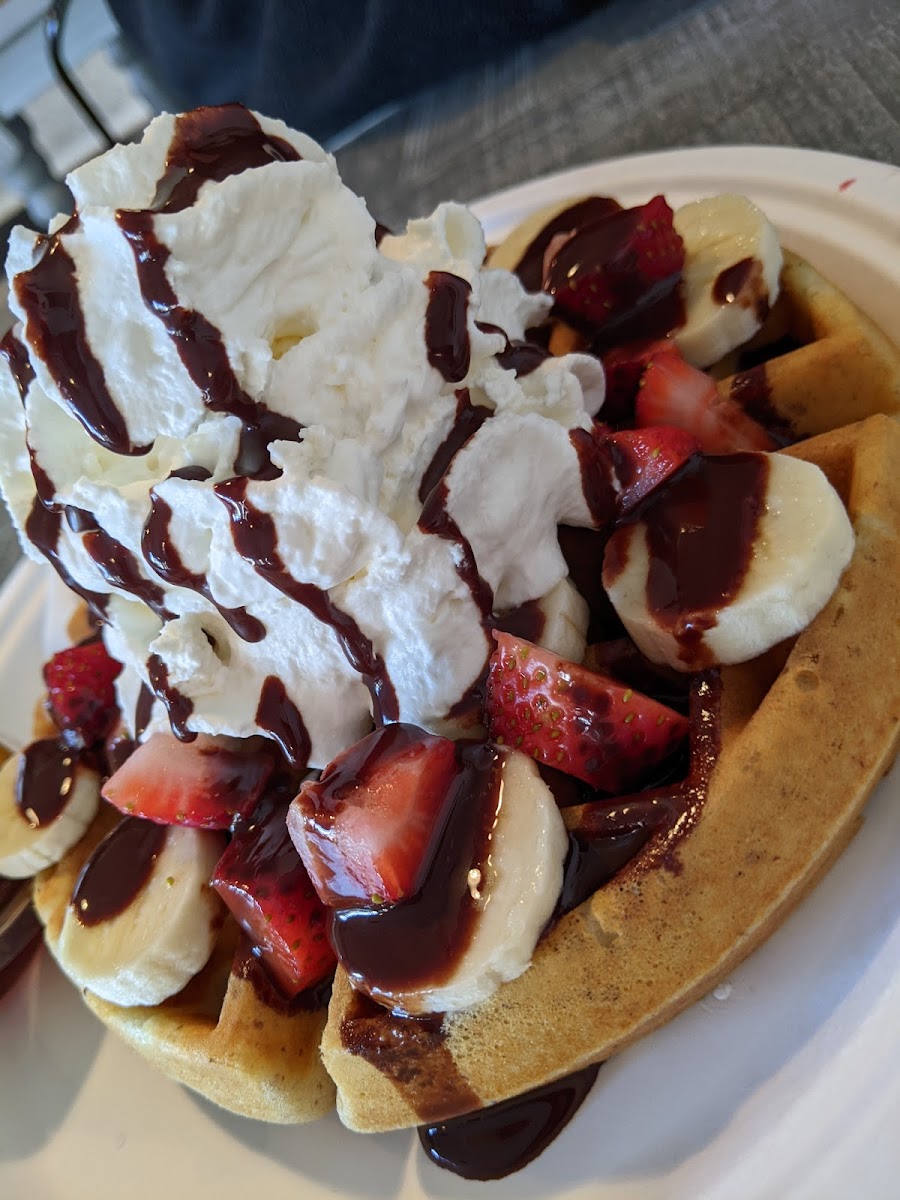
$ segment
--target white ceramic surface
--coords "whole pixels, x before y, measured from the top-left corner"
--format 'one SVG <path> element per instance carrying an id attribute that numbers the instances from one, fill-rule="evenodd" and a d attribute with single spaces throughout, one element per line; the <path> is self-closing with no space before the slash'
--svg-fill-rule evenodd
<path id="1" fill-rule="evenodd" d="M 98 1025 L 45 956 L 0 1004 L 0 1194 L 7 1200 L 227 1199 L 250 1196 L 275 1200 L 412 1200 L 472 1197 L 584 1200 L 846 1200 L 884 1200 L 898 1194 L 900 1171 L 900 881 L 900 773 L 896 772 L 876 791 L 862 830 L 828 877 L 773 938 L 712 995 L 602 1069 L 595 1092 L 560 1139 L 532 1167 L 496 1185 L 468 1184 L 429 1166 L 409 1132 L 365 1138 L 345 1132 L 334 1116 L 308 1128 L 275 1128 L 231 1117 L 162 1078 Z M 662 190 L 675 203 L 724 190 L 745 192 L 762 205 L 782 230 L 783 240 L 836 280 L 900 342 L 900 169 L 849 158 L 790 149 L 726 148 L 665 153 L 593 165 L 507 191 L 477 206 L 493 241 L 529 210 L 559 197 L 601 191 L 634 203 Z M 0 596 L 0 730 L 18 741 L 28 735 L 44 643 L 57 641 L 59 626 L 49 575 L 27 563 L 16 570 Z"/>

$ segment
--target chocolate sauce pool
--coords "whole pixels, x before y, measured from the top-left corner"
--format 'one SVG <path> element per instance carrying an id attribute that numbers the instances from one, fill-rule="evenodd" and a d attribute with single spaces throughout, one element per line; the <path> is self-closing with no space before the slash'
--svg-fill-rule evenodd
<path id="1" fill-rule="evenodd" d="M 601 1064 L 594 1064 L 560 1080 L 541 1086 L 519 1096 L 447 1121 L 419 1127 L 419 1139 L 429 1159 L 437 1165 L 467 1179 L 484 1181 L 500 1179 L 527 1166 L 561 1133 L 587 1097 L 596 1079 Z"/>

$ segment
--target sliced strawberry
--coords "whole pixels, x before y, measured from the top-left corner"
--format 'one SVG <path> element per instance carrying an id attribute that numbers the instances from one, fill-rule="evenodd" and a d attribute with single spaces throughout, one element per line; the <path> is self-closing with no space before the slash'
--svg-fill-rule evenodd
<path id="1" fill-rule="evenodd" d="M 647 364 L 657 353 L 666 351 L 673 344 L 665 339 L 643 340 L 612 348 L 601 356 L 605 375 L 606 389 L 602 412 L 604 419 L 613 424 L 633 421 L 634 407 L 640 382 Z"/>
<path id="2" fill-rule="evenodd" d="M 429 849 L 449 791 L 458 770 L 454 742 L 405 724 L 393 724 L 377 730 L 341 754 L 326 768 L 318 782 L 305 782 L 288 814 L 288 829 L 320 897 L 325 903 L 338 907 L 363 903 L 367 905 L 398 902 L 416 893 L 429 862 Z"/>
<path id="3" fill-rule="evenodd" d="M 571 774 L 600 790 L 616 793 L 634 789 L 676 748 L 689 731 L 687 718 L 642 694 L 567 661 L 527 641 L 494 630 L 497 648 L 491 659 L 487 687 L 486 713 L 491 736 L 534 757 L 537 761 Z"/>
<path id="4" fill-rule="evenodd" d="M 236 814 L 246 810 L 257 801 L 272 771 L 272 757 L 239 739 L 200 734 L 192 742 L 183 742 L 169 733 L 158 733 L 139 745 L 102 787 L 102 796 L 122 812 L 162 824 L 191 826 L 212 829 L 228 829 Z"/>
<path id="5" fill-rule="evenodd" d="M 118 719 L 114 682 L 121 670 L 121 664 L 109 656 L 102 641 L 98 639 L 64 649 L 53 656 L 44 666 L 43 673 L 49 696 L 49 708 L 54 721 L 69 739 L 83 746 L 90 746 L 104 738 Z"/>
<path id="6" fill-rule="evenodd" d="M 669 426 L 653 426 L 612 433 L 607 439 L 618 481 L 622 488 L 618 500 L 619 511 L 624 516 L 700 449 L 697 438 L 683 430 Z"/>
<path id="7" fill-rule="evenodd" d="M 648 364 L 643 374 L 635 407 L 635 419 L 638 427 L 671 425 L 693 434 L 705 453 L 722 454 L 748 450 L 772 451 L 777 447 L 765 429 L 755 421 L 732 399 L 719 396 L 714 382 L 710 376 L 686 363 L 674 347 L 656 354 Z"/>
<path id="8" fill-rule="evenodd" d="M 212 877 L 211 884 L 253 943 L 254 951 L 279 989 L 289 999 L 333 972 L 337 960 L 327 936 L 327 910 L 317 895 L 290 838 L 285 821 L 291 794 L 272 791 L 263 797 L 236 830 Z"/>
<path id="9" fill-rule="evenodd" d="M 620 320 L 652 303 L 676 284 L 684 263 L 683 241 L 673 227 L 673 211 L 662 196 L 657 196 L 643 206 L 609 213 L 579 228 L 554 244 L 552 254 L 546 255 L 543 286 L 555 299 L 558 309 L 579 324 L 596 330 Z"/>

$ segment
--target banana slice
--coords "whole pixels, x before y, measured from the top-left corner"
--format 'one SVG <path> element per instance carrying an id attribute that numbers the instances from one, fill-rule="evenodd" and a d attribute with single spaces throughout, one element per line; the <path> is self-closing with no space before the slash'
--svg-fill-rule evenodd
<path id="1" fill-rule="evenodd" d="M 454 969 L 440 984 L 415 990 L 380 993 L 380 1000 L 411 1014 L 459 1011 L 484 1001 L 503 983 L 518 977 L 529 967 L 534 949 L 556 905 L 563 884 L 563 866 L 569 844 L 562 817 L 551 790 L 543 780 L 533 759 L 517 751 L 508 751 L 503 767 L 502 801 L 493 831 L 491 853 L 483 873 L 468 884 L 481 904 L 470 943 Z"/>
<path id="2" fill-rule="evenodd" d="M 571 662 L 582 663 L 586 648 L 586 636 L 589 620 L 588 605 L 569 578 L 563 578 L 554 588 L 539 600 L 538 605 L 544 620 L 543 629 L 538 639 L 538 644 Z"/>
<path id="3" fill-rule="evenodd" d="M 749 466 L 756 459 L 768 464 L 758 520 L 745 571 L 734 596 L 720 604 L 697 603 L 695 594 L 686 605 L 700 563 L 716 563 L 729 554 L 729 546 L 740 539 L 740 502 L 721 521 L 716 521 L 715 504 L 687 504 L 669 530 L 670 560 L 654 563 L 654 579 L 662 580 L 666 605 L 672 606 L 678 627 L 651 610 L 648 594 L 650 559 L 648 548 L 648 519 L 657 519 L 653 508 L 643 520 L 619 529 L 608 543 L 602 579 L 612 603 L 638 648 L 651 660 L 686 672 L 710 665 L 746 662 L 803 629 L 826 605 L 853 553 L 854 533 L 841 500 L 821 470 L 813 464 L 779 454 L 731 456 Z M 658 502 L 660 511 L 671 502 L 671 490 Z M 706 463 L 731 465 L 727 459 L 706 459 Z"/>
<path id="4" fill-rule="evenodd" d="M 221 921 L 221 903 L 209 886 L 210 876 L 226 844 L 222 834 L 192 828 L 155 826 L 135 818 L 126 818 L 102 841 L 86 864 L 64 918 L 56 955 L 61 967 L 74 982 L 105 1000 L 122 1006 L 155 1005 L 181 990 L 209 960 Z M 145 837 L 154 841 L 148 875 L 133 897 L 128 895 L 127 880 L 141 858 L 139 842 Z M 110 904 L 110 887 L 126 891 L 124 908 Z"/>
<path id="5" fill-rule="evenodd" d="M 48 755 L 56 759 L 50 778 L 63 807 L 51 820 L 41 819 L 37 795 L 32 806 L 22 810 L 17 801 L 19 777 L 23 764 L 23 754 L 16 754 L 7 759 L 0 770 L 0 876 L 11 878 L 27 878 L 56 863 L 79 841 L 96 815 L 100 797 L 100 777 L 97 772 L 67 757 L 56 740 L 43 740 L 32 744 L 24 754 L 36 755 L 46 748 Z"/>
<path id="6" fill-rule="evenodd" d="M 687 321 L 673 337 L 686 360 L 697 367 L 708 367 L 753 336 L 760 327 L 778 296 L 782 253 L 777 233 L 765 216 L 747 197 L 726 194 L 690 203 L 675 211 L 674 225 L 684 242 L 686 255 L 682 286 Z"/>

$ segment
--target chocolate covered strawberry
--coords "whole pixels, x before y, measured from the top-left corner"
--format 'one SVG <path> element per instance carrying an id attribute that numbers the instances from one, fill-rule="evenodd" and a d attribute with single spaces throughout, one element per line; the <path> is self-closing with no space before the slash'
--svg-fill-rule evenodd
<path id="1" fill-rule="evenodd" d="M 494 631 L 497 648 L 490 661 L 485 712 L 492 737 L 601 790 L 614 793 L 636 789 L 652 769 L 676 749 L 689 730 L 687 718 L 640 693 L 561 658 L 520 638 Z"/>
<path id="2" fill-rule="evenodd" d="M 616 476 L 621 489 L 618 498 L 618 512 L 625 516 L 641 501 L 680 468 L 700 449 L 698 441 L 692 434 L 671 426 L 653 426 L 631 430 L 622 430 L 605 436 L 605 442 L 611 455 Z"/>

